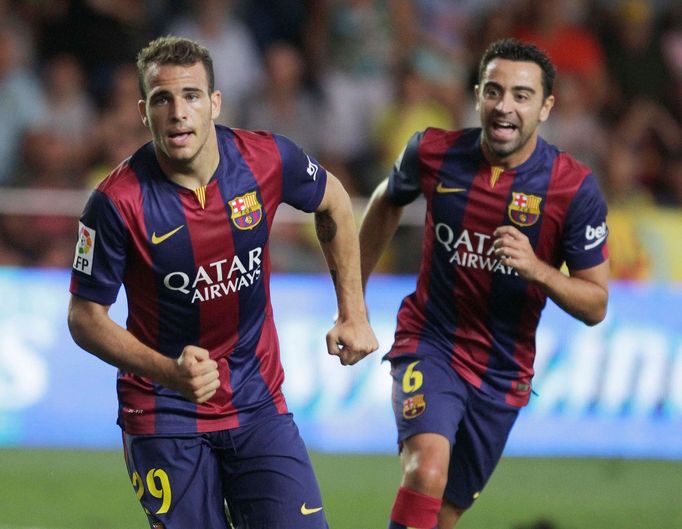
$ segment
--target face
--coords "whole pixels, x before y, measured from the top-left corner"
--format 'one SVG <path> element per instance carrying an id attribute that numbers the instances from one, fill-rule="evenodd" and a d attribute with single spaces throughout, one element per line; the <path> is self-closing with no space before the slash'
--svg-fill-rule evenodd
<path id="1" fill-rule="evenodd" d="M 518 166 L 529 158 L 536 145 L 539 124 L 547 119 L 554 102 L 554 96 L 543 97 L 542 70 L 537 64 L 496 58 L 487 65 L 480 85 L 476 86 L 476 107 L 479 112 L 482 128 L 482 148 L 490 163 L 508 168 Z"/>
<path id="2" fill-rule="evenodd" d="M 218 148 L 207 140 L 214 135 L 213 121 L 219 116 L 221 99 L 218 91 L 209 94 L 207 73 L 202 63 L 198 62 L 191 66 L 153 64 L 148 67 L 145 76 L 147 99 L 139 101 L 138 106 L 143 122 L 151 131 L 157 155 L 162 165 L 169 165 L 174 168 L 191 167 L 201 162 L 202 158 L 210 158 L 209 150 Z"/>

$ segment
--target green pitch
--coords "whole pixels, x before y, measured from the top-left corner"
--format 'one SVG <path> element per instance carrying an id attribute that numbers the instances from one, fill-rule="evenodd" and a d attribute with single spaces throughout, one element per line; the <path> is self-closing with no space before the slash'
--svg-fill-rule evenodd
<path id="1" fill-rule="evenodd" d="M 505 458 L 475 506 L 463 519 L 457 529 L 524 529 L 539 519 L 551 519 L 559 529 L 682 529 L 682 462 L 579 459 L 537 459 Z M 108 452 L 0 449 L 0 529 L 144 529 L 148 527 L 128 480 L 121 454 L 117 452 Z M 326 511 L 331 529 L 385 529 L 387 517 L 399 479 L 398 459 L 391 456 L 335 455 L 314 454 L 313 458 L 322 487 Z"/>

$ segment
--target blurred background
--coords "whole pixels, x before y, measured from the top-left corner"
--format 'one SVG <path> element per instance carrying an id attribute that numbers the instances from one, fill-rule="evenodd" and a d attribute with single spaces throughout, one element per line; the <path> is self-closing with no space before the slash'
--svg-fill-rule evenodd
<path id="1" fill-rule="evenodd" d="M 549 303 L 539 330 L 534 397 L 513 431 L 505 457 L 477 506 L 461 520 L 463 529 L 682 528 L 682 179 L 682 2 L 673 0 L 0 0 L 0 481 L 0 529 L 65 529 L 145 527 L 145 522 L 125 474 L 115 419 L 115 371 L 75 347 L 65 326 L 69 274 L 76 242 L 78 218 L 92 188 L 126 157 L 151 138 L 138 117 L 135 53 L 156 36 L 170 33 L 191 37 L 211 49 L 224 107 L 219 122 L 234 127 L 271 130 L 289 136 L 342 180 L 352 197 L 359 218 L 370 192 L 384 178 L 410 134 L 426 127 L 458 128 L 478 125 L 473 95 L 479 57 L 491 40 L 512 35 L 544 47 L 557 66 L 556 105 L 540 134 L 593 168 L 609 203 L 612 292 L 607 321 L 591 329 L 578 324 Z M 384 528 L 399 477 L 387 366 L 379 358 L 390 348 L 399 300 L 413 289 L 419 263 L 424 207 L 418 202 L 410 207 L 369 288 L 368 302 L 381 349 L 358 366 L 343 369 L 326 357 L 323 339 L 334 312 L 332 289 L 310 217 L 282 205 L 272 235 L 273 300 L 287 376 L 285 393 L 317 465 L 332 528 Z M 122 324 L 126 319 L 124 298 L 111 311 Z"/>

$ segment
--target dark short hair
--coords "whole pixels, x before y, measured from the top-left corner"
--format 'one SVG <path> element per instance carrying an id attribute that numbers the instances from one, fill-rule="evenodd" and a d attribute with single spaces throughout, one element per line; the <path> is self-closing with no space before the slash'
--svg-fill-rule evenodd
<path id="1" fill-rule="evenodd" d="M 138 53 L 136 62 L 141 96 L 146 100 L 145 73 L 150 64 L 192 66 L 198 62 L 202 62 L 206 71 L 209 85 L 209 93 L 213 93 L 215 83 L 213 61 L 207 48 L 190 39 L 168 35 L 156 39 L 152 41 Z"/>
<path id="2" fill-rule="evenodd" d="M 542 76 L 543 94 L 545 98 L 552 94 L 554 81 L 556 74 L 556 69 L 545 52 L 533 44 L 520 41 L 513 38 L 506 38 L 492 42 L 484 53 L 479 64 L 478 77 L 479 85 L 489 63 L 494 59 L 499 58 L 513 61 L 532 62 L 538 65 L 542 71 Z"/>

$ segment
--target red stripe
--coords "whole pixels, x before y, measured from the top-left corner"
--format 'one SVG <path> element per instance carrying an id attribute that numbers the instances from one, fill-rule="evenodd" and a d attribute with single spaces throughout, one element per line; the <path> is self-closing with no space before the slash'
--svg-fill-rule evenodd
<path id="1" fill-rule="evenodd" d="M 263 207 L 270 233 L 277 206 L 281 203 L 283 178 L 281 157 L 276 143 L 271 134 L 256 134 L 237 131 L 235 135 L 235 144 L 245 162 L 249 167 L 257 183 L 263 202 Z M 285 379 L 280 359 L 280 352 L 278 340 L 272 316 L 270 285 L 271 264 L 269 254 L 269 246 L 265 245 L 263 252 L 263 279 L 266 312 L 262 332 L 257 345 L 255 353 L 259 361 L 259 370 L 274 404 L 280 413 L 284 413 L 288 410 L 280 387 Z"/>
<path id="2" fill-rule="evenodd" d="M 239 296 L 237 292 L 227 295 L 220 295 L 219 287 L 220 283 L 227 283 L 232 262 L 229 258 L 226 263 L 224 256 L 235 256 L 235 251 L 231 223 L 215 179 L 207 187 L 206 192 L 205 209 L 201 209 L 197 198 L 194 193 L 178 190 L 184 210 L 197 271 L 201 266 L 210 280 L 197 282 L 196 289 L 204 296 L 204 301 L 195 300 L 199 310 L 199 346 L 208 350 L 212 359 L 219 361 L 220 388 L 208 404 L 197 405 L 198 416 L 215 417 L 216 412 L 228 416 L 228 428 L 238 426 L 236 410 L 232 403 L 232 392 L 229 369 L 226 359 L 234 348 L 238 339 L 239 305 Z M 215 428 L 215 420 L 197 418 L 197 431 L 203 431 Z M 218 245 L 210 241 L 222 240 L 223 245 Z"/>
<path id="3" fill-rule="evenodd" d="M 267 215 L 268 231 L 270 232 L 275 213 L 282 199 L 282 182 L 283 182 L 281 157 L 276 143 L 271 134 L 259 134 L 243 131 L 234 131 L 234 142 L 243 159 L 250 169 L 256 180 L 263 202 L 263 208 Z"/>
<path id="4" fill-rule="evenodd" d="M 148 243 L 143 209 L 141 187 L 135 173 L 126 162 L 121 165 L 100 185 L 100 190 L 110 197 L 118 209 L 129 231 L 131 247 L 124 281 L 127 289 L 128 312 L 127 329 L 145 345 L 158 350 L 159 322 L 158 297 L 153 290 L 155 283 Z M 119 373 L 118 387 L 119 401 L 122 408 L 123 427 L 126 431 L 138 433 L 155 433 L 155 408 L 156 398 L 153 392 L 153 385 L 150 379 Z"/>
<path id="5" fill-rule="evenodd" d="M 540 231 L 535 250 L 540 259 L 556 267 L 561 266 L 561 249 L 560 238 L 564 230 L 566 214 L 571 202 L 589 171 L 585 168 L 576 164 L 562 152 L 555 158 L 542 214 Z M 546 296 L 536 285 L 529 285 L 527 292 L 529 299 L 525 309 L 522 313 L 517 329 L 515 348 L 513 355 L 520 368 L 517 377 L 518 383 L 529 384 L 534 374 L 535 336 L 541 312 Z M 506 403 L 517 406 L 525 406 L 529 399 L 529 392 L 515 392 L 513 388 L 506 396 Z"/>
<path id="6" fill-rule="evenodd" d="M 255 354 L 259 361 L 259 371 L 263 380 L 267 383 L 268 391 L 272 398 L 272 401 L 279 413 L 287 413 L 287 406 L 281 389 L 284 379 L 284 372 L 281 364 L 279 350 L 279 345 L 273 318 L 271 308 L 268 304 L 260 338 L 256 347 Z"/>
<path id="7" fill-rule="evenodd" d="M 487 301 L 490 294 L 493 274 L 480 267 L 456 266 L 455 271 L 455 284 L 453 298 L 456 305 L 457 321 L 455 332 L 453 364 L 458 372 L 474 386 L 481 387 L 481 378 L 487 369 L 492 343 L 492 335 L 485 319 L 481 320 L 480 315 L 488 313 Z M 502 173 L 494 187 L 491 183 L 491 167 L 484 162 L 473 180 L 462 220 L 462 228 L 468 231 L 474 249 L 473 253 L 478 254 L 477 247 L 479 240 L 475 233 L 491 235 L 497 227 L 503 224 L 510 190 L 516 174 L 512 171 Z M 488 240 L 485 245 L 486 249 L 491 246 L 493 240 Z M 499 212 L 499 216 L 494 216 L 494 212 Z M 465 364 L 461 359 L 468 359 Z M 478 305 L 475 300 L 480 300 Z"/>

